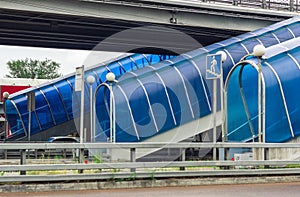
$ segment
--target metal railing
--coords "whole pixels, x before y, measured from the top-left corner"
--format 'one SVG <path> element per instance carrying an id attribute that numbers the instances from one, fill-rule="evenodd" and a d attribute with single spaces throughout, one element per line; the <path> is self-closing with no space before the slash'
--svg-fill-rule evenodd
<path id="1" fill-rule="evenodd" d="M 141 2 L 144 2 L 156 4 L 162 3 L 163 4 L 174 5 L 178 5 L 184 7 L 186 6 L 191 7 L 195 7 L 201 3 L 209 3 L 222 5 L 230 5 L 244 7 L 267 9 L 281 11 L 297 12 L 299 9 L 300 0 L 286 0 L 288 1 L 282 0 L 166 0 L 162 2 L 163 1 L 155 0 L 144 0 Z M 128 0 L 128 2 L 132 2 L 130 1 Z"/>
<path id="2" fill-rule="evenodd" d="M 14 150 L 18 149 L 22 152 L 18 164 L 4 164 L 0 165 L 0 182 L 4 182 L 61 181 L 84 180 L 128 179 L 129 180 L 141 178 L 158 178 L 208 176 L 237 176 L 260 175 L 300 175 L 300 168 L 296 168 L 300 164 L 300 160 L 268 160 L 268 151 L 273 148 L 300 148 L 300 143 L 171 143 L 167 144 L 163 143 L 84 143 L 71 143 L 67 144 L 57 143 L 1 143 L 0 149 L 9 150 Z M 73 160 L 66 163 L 61 163 L 58 159 L 51 163 L 43 163 L 44 159 L 35 159 L 33 164 L 27 157 L 28 150 L 38 150 L 71 149 L 77 149 L 81 150 L 92 149 L 125 149 L 130 150 L 130 161 L 125 162 L 107 161 L 103 161 L 93 162 L 91 159 L 85 163 L 82 159 L 78 161 Z M 158 149 L 162 147 L 179 149 L 184 151 L 189 148 L 217 148 L 227 156 L 222 160 L 212 161 L 214 160 L 184 161 L 185 156 L 180 158 L 183 160 L 154 162 L 137 162 L 136 157 L 135 158 L 137 149 Z M 248 148 L 254 150 L 263 150 L 265 158 L 261 158 L 247 161 L 232 161 L 228 156 L 228 151 L 233 148 Z M 286 166 L 294 166 L 290 169 Z"/>
<path id="3" fill-rule="evenodd" d="M 207 0 L 203 0 L 203 2 L 212 3 L 217 3 L 231 5 L 244 7 L 259 8 L 273 10 L 279 11 L 283 11 L 298 12 L 299 8 L 299 1 L 297 0 L 281 1 L 283 0 Z"/>

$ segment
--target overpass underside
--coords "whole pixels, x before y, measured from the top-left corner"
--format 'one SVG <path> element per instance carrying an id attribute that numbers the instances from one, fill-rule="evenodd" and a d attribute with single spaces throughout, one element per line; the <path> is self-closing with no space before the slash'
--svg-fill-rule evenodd
<path id="1" fill-rule="evenodd" d="M 91 50 L 102 41 L 101 46 L 98 50 L 126 52 L 161 53 L 167 52 L 162 49 L 168 48 L 167 53 L 175 51 L 179 53 L 190 51 L 199 47 L 199 43 L 204 46 L 250 31 L 257 29 L 288 18 L 295 14 L 274 12 L 263 10 L 256 11 L 249 9 L 234 8 L 226 6 L 210 5 L 201 3 L 195 4 L 170 3 L 168 0 L 161 3 L 157 1 L 122 1 L 112 0 L 108 1 L 74 0 L 51 0 L 47 1 L 29 0 L 25 1 L 13 0 L 0 0 L 0 45 L 10 45 L 42 47 Z M 167 39 L 160 39 L 161 34 L 176 38 L 180 32 L 185 34 L 199 42 L 196 44 L 187 42 L 183 39 L 176 39 L 176 43 L 170 44 L 171 41 Z M 139 36 L 109 38 L 115 34 L 132 28 L 131 33 Z M 142 35 L 146 32 L 153 37 L 148 36 L 146 41 Z M 161 47 L 161 51 L 156 49 Z"/>
<path id="2" fill-rule="evenodd" d="M 78 16 L 52 15 L 54 14 L 43 15 L 36 13 L 26 11 L 10 13 L 4 10 L 0 10 L 0 27 L 0 45 L 17 45 L 38 47 L 91 50 L 101 42 L 101 49 L 97 50 L 123 52 L 127 52 L 127 47 L 134 48 L 129 52 L 144 53 L 163 53 L 166 51 L 157 51 L 157 44 L 161 45 L 161 48 L 166 48 L 170 43 L 166 40 L 160 40 L 155 42 L 154 40 L 144 40 L 143 36 L 137 36 L 121 38 L 117 37 L 108 40 L 106 39 L 122 31 L 130 30 L 137 35 L 143 35 L 147 30 L 152 29 L 153 34 L 159 34 L 168 35 L 171 37 L 177 37 L 178 31 L 190 36 L 204 46 L 244 33 L 244 31 L 223 30 L 222 32 L 213 28 L 185 26 L 164 25 L 160 24 L 141 22 L 134 22 L 123 20 L 84 17 Z M 177 40 L 173 47 L 173 52 L 180 48 L 180 52 L 186 52 L 198 48 L 200 46 L 187 44 L 184 40 Z M 159 29 L 154 30 L 154 26 Z M 175 33 L 173 30 L 177 30 Z"/>

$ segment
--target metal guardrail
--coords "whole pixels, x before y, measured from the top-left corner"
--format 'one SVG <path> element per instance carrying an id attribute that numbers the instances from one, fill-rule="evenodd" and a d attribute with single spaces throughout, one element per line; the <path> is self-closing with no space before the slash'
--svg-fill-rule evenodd
<path id="1" fill-rule="evenodd" d="M 153 148 L 178 148 L 184 150 L 188 148 L 220 148 L 225 151 L 234 148 L 249 148 L 267 151 L 273 148 L 300 148 L 300 143 L 220 143 L 171 143 L 167 144 L 163 143 L 79 143 L 70 143 L 66 144 L 58 143 L 4 143 L 0 144 L 0 149 L 9 150 L 19 149 L 25 154 L 21 154 L 20 165 L 0 165 L 0 182 L 6 182 L 61 181 L 84 180 L 89 180 L 126 179 L 131 180 L 139 178 L 148 178 L 152 179 L 156 178 L 208 176 L 234 176 L 263 175 L 300 175 L 300 168 L 284 168 L 288 165 L 300 165 L 300 160 L 293 161 L 289 160 L 262 160 L 236 161 L 227 160 L 219 161 L 180 161 L 148 162 L 136 162 L 135 155 L 136 149 Z M 76 162 L 68 164 L 55 163 L 51 164 L 29 164 L 26 161 L 26 151 L 38 149 L 78 149 L 82 150 L 87 149 L 119 149 L 119 148 L 131 150 L 131 161 L 127 162 L 80 163 Z M 51 175 L 40 174 L 36 172 L 46 172 L 51 171 Z M 37 175 L 27 175 L 33 172 Z M 240 166 L 244 169 L 235 169 Z M 65 171 L 69 171 L 66 176 Z M 8 174 L 12 172 L 17 172 L 13 174 Z M 20 175 L 16 174 L 20 171 Z"/>
<path id="2" fill-rule="evenodd" d="M 0 143 L 0 149 L 9 150 L 13 150 L 17 149 L 21 150 L 38 149 L 103 149 L 101 148 L 110 149 L 116 149 L 121 148 L 128 149 L 133 148 L 137 149 L 150 148 L 207 148 L 300 148 L 300 143 L 260 143 L 256 142 L 248 143 L 235 143 L 219 142 L 215 143 L 205 142 L 176 143 L 148 142 L 150 143 L 145 142 L 139 143 L 39 143 L 41 142 L 33 143 L 26 143 Z"/>
<path id="3" fill-rule="evenodd" d="M 142 3 L 162 4 L 173 5 L 178 5 L 184 7 L 194 7 L 198 5 L 203 2 L 203 3 L 207 3 L 229 5 L 237 6 L 242 7 L 258 8 L 265 9 L 281 11 L 297 12 L 299 9 L 300 1 L 298 0 L 286 0 L 288 1 L 280 0 L 166 0 L 162 2 L 163 1 L 157 0 L 143 0 Z M 126 1 L 124 1 L 133 3 L 130 0 Z"/>
<path id="4" fill-rule="evenodd" d="M 203 0 L 203 2 L 212 3 L 220 3 L 230 5 L 245 7 L 258 8 L 267 9 L 271 10 L 284 11 L 297 12 L 299 9 L 299 1 L 297 0 L 281 1 L 283 0 L 207 0 Z"/>
<path id="5" fill-rule="evenodd" d="M 300 169 L 257 169 L 253 170 L 243 169 L 237 170 L 220 170 L 210 171 L 206 170 L 200 171 L 179 171 L 167 172 L 169 171 L 161 172 L 156 172 L 152 171 L 146 172 L 122 173 L 106 173 L 84 174 L 77 174 L 69 175 L 71 174 L 53 175 L 28 175 L 24 176 L 20 175 L 14 176 L 0 176 L 0 182 L 47 182 L 70 181 L 84 181 L 88 180 L 93 181 L 104 180 L 119 181 L 124 180 L 133 181 L 137 179 L 150 179 L 154 180 L 157 178 L 173 178 L 194 177 L 210 177 L 227 176 L 225 177 L 234 176 L 265 176 L 272 175 L 270 176 L 279 175 L 300 175 Z"/>

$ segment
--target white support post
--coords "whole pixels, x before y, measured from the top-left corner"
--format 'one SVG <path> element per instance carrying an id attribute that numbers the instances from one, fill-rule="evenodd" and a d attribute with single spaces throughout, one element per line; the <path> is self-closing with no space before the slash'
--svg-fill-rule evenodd
<path id="1" fill-rule="evenodd" d="M 81 97 L 80 98 L 80 127 L 79 131 L 80 139 L 80 143 L 83 143 L 84 139 L 83 140 L 84 136 L 84 66 L 81 66 L 76 68 L 75 85 L 75 90 L 76 92 L 80 92 Z"/>
<path id="2" fill-rule="evenodd" d="M 31 133 L 31 125 L 32 119 L 31 121 L 32 117 L 31 119 L 32 111 L 30 110 L 27 112 L 29 113 L 28 122 L 28 129 L 27 136 L 28 134 L 27 138 L 28 136 L 28 141 L 31 141 L 31 137 L 30 139 Z"/>
<path id="3" fill-rule="evenodd" d="M 110 72 L 108 74 L 107 72 L 106 78 L 109 83 L 110 99 L 110 142 L 116 142 L 115 120 L 115 108 L 113 92 L 113 87 L 112 89 L 113 83 L 118 82 L 115 80 L 115 76 L 114 73 Z"/>
<path id="4" fill-rule="evenodd" d="M 28 141 L 31 141 L 31 132 L 32 116 L 32 111 L 36 110 L 35 109 L 35 92 L 28 92 L 27 94 L 28 116 L 28 131 L 27 133 Z"/>
<path id="5" fill-rule="evenodd" d="M 257 61 L 259 61 L 258 64 L 258 141 L 261 142 L 262 142 L 261 123 L 261 71 L 260 60 Z"/>
<path id="6" fill-rule="evenodd" d="M 93 96 L 92 89 L 92 85 L 90 85 L 90 92 L 89 90 L 90 94 L 90 142 L 93 142 L 94 141 L 93 137 L 94 139 L 93 135 L 94 137 L 93 122 Z"/>
<path id="7" fill-rule="evenodd" d="M 110 141 L 112 144 L 113 140 L 113 105 L 112 101 L 113 103 L 112 88 L 112 83 L 111 81 L 109 85 L 110 93 Z"/>
<path id="8" fill-rule="evenodd" d="M 87 78 L 87 82 L 89 83 L 89 88 L 90 104 L 90 133 L 89 131 L 90 135 L 90 142 L 93 142 L 94 140 L 94 133 L 95 133 L 93 125 L 93 119 L 94 121 L 93 114 L 93 85 L 95 81 L 95 77 L 91 75 L 90 74 Z"/>
<path id="9" fill-rule="evenodd" d="M 216 137 L 217 135 L 217 130 L 216 119 L 217 119 L 216 115 L 217 109 L 216 110 L 217 106 L 217 78 L 215 79 L 213 79 L 213 143 L 216 143 L 217 141 Z M 213 160 L 216 160 L 217 156 L 216 158 L 216 149 L 214 146 L 213 151 Z"/>
<path id="10" fill-rule="evenodd" d="M 264 140 L 264 138 L 262 130 L 263 119 L 262 118 L 262 87 L 261 83 L 262 79 L 261 60 L 266 51 L 266 48 L 262 45 L 258 44 L 260 45 L 256 45 L 253 49 L 253 55 L 257 57 L 258 61 L 258 100 L 258 140 L 261 144 Z M 259 148 L 260 151 L 259 152 L 261 160 L 264 160 L 264 148 Z"/>
<path id="11" fill-rule="evenodd" d="M 81 105 L 80 112 L 80 143 L 83 143 L 84 141 L 84 76 L 82 76 L 82 82 L 81 87 L 82 85 L 81 96 L 81 103 L 80 107 Z"/>
<path id="12" fill-rule="evenodd" d="M 115 100 L 113 92 L 112 93 L 113 110 L 113 142 L 116 143 L 116 111 L 115 108 L 116 110 L 115 105 Z"/>

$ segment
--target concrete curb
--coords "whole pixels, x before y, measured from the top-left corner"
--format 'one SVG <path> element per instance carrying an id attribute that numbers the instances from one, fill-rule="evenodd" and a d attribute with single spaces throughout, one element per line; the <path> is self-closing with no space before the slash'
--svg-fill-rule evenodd
<path id="1" fill-rule="evenodd" d="M 28 184 L 10 184 L 0 185 L 0 193 L 25 192 L 35 192 L 58 191 L 87 190 L 119 189 L 130 188 L 148 188 L 159 187 L 190 186 L 213 185 L 238 184 L 273 183 L 296 182 L 300 182 L 300 176 L 262 176 L 260 177 L 211 177 L 201 178 L 179 179 L 176 178 L 172 179 L 145 180 L 123 181 L 112 181 L 90 182 L 68 183 L 52 183 L 34 184 L 36 183 Z"/>

